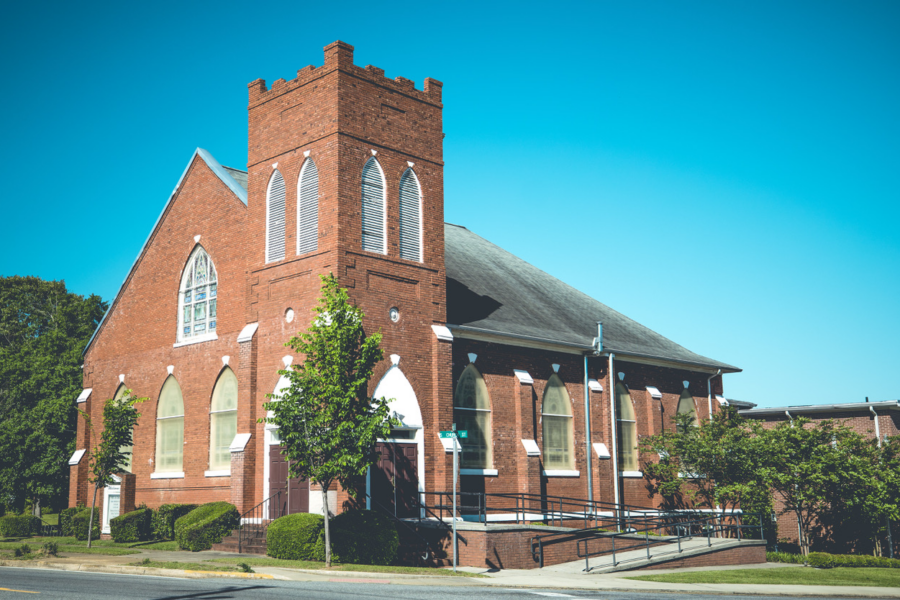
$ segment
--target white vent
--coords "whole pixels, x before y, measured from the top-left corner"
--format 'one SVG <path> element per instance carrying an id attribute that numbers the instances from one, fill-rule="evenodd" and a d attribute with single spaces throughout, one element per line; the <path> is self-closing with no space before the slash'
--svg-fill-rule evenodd
<path id="1" fill-rule="evenodd" d="M 318 225 L 318 205 L 319 181 L 317 168 L 312 159 L 307 159 L 304 163 L 300 174 L 298 186 L 298 244 L 297 253 L 302 254 L 317 251 Z"/>
<path id="2" fill-rule="evenodd" d="M 385 187 L 383 174 L 377 160 L 373 157 L 368 160 L 363 169 L 362 176 L 362 209 L 361 214 L 362 236 L 362 250 L 386 254 L 385 209 Z"/>
<path id="3" fill-rule="evenodd" d="M 267 227 L 266 250 L 266 262 L 272 262 L 282 260 L 285 255 L 285 185 L 283 177 L 279 171 L 275 170 L 270 180 L 267 196 Z"/>
<path id="4" fill-rule="evenodd" d="M 407 169 L 401 177 L 400 186 L 400 254 L 401 258 L 421 262 L 422 258 L 421 247 L 421 190 L 417 177 L 412 169 Z"/>

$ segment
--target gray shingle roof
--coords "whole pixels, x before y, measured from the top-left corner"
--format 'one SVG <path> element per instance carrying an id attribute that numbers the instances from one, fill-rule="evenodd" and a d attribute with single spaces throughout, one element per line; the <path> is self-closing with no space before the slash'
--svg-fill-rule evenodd
<path id="1" fill-rule="evenodd" d="M 589 348 L 597 332 L 596 321 L 603 321 L 603 350 L 626 355 L 639 356 L 734 372 L 739 368 L 694 353 L 590 297 L 460 226 L 445 223 L 445 261 L 447 277 L 447 323 L 490 332 L 541 339 Z"/>
<path id="2" fill-rule="evenodd" d="M 248 175 L 246 171 L 241 170 L 229 167 L 223 165 L 223 169 L 225 169 L 228 173 L 246 192 L 248 188 Z"/>

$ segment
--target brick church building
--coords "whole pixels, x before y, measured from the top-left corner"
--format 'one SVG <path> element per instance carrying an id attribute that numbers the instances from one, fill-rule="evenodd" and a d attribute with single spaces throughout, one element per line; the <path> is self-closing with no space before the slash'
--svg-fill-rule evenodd
<path id="1" fill-rule="evenodd" d="M 403 425 L 379 445 L 383 455 L 366 480 L 371 497 L 401 514 L 409 513 L 416 495 L 452 489 L 452 451 L 438 435 L 454 424 L 470 432 L 461 451 L 460 489 L 493 493 L 514 492 L 653 506 L 640 471 L 637 439 L 671 426 L 673 414 L 688 411 L 704 419 L 720 404 L 723 375 L 740 369 L 691 352 L 492 244 L 461 225 L 444 223 L 442 83 L 427 77 L 421 90 L 406 78 L 387 79 L 382 68 L 354 66 L 352 46 L 336 41 L 325 48 L 323 66 L 301 68 L 294 80 L 249 83 L 249 144 L 246 170 L 222 166 L 205 149 L 195 151 L 84 355 L 84 390 L 76 401 L 101 424 L 103 402 L 128 388 L 149 400 L 140 405 L 131 465 L 102 496 L 102 522 L 139 504 L 232 502 L 242 513 L 278 492 L 290 492 L 289 511 L 322 512 L 324 503 L 306 482 L 287 481 L 277 430 L 259 422 L 267 396 L 286 384 L 277 372 L 299 360 L 283 344 L 309 323 L 318 298 L 321 274 L 333 273 L 366 315 L 366 330 L 383 332 L 384 359 L 369 385 L 372 395 L 389 398 Z M 76 454 L 71 458 L 70 503 L 90 502 L 86 450 L 99 441 L 79 419 Z M 328 501 L 332 511 L 342 511 L 346 492 L 332 489 Z"/>

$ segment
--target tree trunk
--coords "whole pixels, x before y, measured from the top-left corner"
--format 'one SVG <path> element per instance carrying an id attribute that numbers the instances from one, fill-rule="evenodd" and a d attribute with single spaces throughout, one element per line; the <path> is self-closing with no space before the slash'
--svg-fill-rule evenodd
<path id="1" fill-rule="evenodd" d="M 325 539 L 325 565 L 327 568 L 331 566 L 331 544 L 330 537 L 329 514 L 327 494 L 327 487 L 322 484 L 323 507 Z"/>
<path id="2" fill-rule="evenodd" d="M 88 538 L 88 542 L 87 547 L 91 549 L 92 535 L 92 528 L 94 516 L 95 505 L 97 493 L 99 487 L 99 483 L 96 483 L 94 491 L 92 501 L 90 518 L 89 519 Z"/>

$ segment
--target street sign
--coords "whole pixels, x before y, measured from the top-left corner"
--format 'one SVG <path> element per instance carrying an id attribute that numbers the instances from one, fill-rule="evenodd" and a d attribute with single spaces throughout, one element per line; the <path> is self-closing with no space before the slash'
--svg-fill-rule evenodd
<path id="1" fill-rule="evenodd" d="M 468 435 L 468 430 L 459 430 L 457 431 L 440 431 L 439 434 L 440 438 L 453 438 L 455 433 L 457 437 L 463 439 L 467 439 Z"/>

